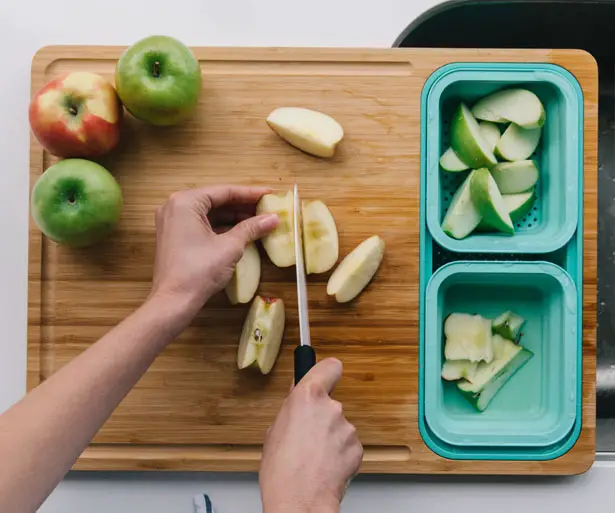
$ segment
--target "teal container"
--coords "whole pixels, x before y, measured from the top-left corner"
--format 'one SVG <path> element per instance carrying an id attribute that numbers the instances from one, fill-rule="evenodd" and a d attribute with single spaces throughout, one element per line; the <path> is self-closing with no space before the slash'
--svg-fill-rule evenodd
<path id="1" fill-rule="evenodd" d="M 583 167 L 583 98 L 580 86 L 572 74 L 558 66 L 550 64 L 483 63 L 455 63 L 443 67 L 434 72 L 425 84 L 422 95 L 423 125 L 422 124 L 424 172 L 423 177 L 426 181 L 426 223 L 433 238 L 440 246 L 456 252 L 491 253 L 548 253 L 563 247 L 572 237 L 578 227 L 578 212 L 581 205 L 578 192 L 582 187 Z M 462 240 L 457 240 L 446 235 L 440 226 L 454 193 L 468 172 L 450 173 L 439 169 L 439 158 L 449 146 L 449 124 L 455 110 L 462 100 L 470 106 L 479 99 L 493 92 L 512 86 L 524 87 L 536 93 L 543 103 L 547 115 L 538 151 L 531 157 L 537 161 L 540 171 L 536 201 L 530 213 L 517 223 L 514 237 L 495 233 L 475 233 Z"/>
<path id="2" fill-rule="evenodd" d="M 577 318 L 578 314 L 578 298 L 575 283 L 561 267 L 548 262 L 475 262 L 459 261 L 440 267 L 431 278 L 425 291 L 424 399 L 425 403 L 424 414 L 426 422 L 434 436 L 447 445 L 466 447 L 547 447 L 557 445 L 573 431 L 577 416 L 579 377 Z M 484 412 L 479 412 L 460 394 L 455 384 L 443 381 L 440 376 L 443 360 L 444 335 L 443 327 L 446 317 L 452 313 L 479 314 L 492 320 L 506 310 L 512 310 L 526 319 L 520 344 L 535 354 L 501 389 Z"/>
<path id="3" fill-rule="evenodd" d="M 555 459 L 567 453 L 577 442 L 583 424 L 582 407 L 582 375 L 583 233 L 576 228 L 583 225 L 582 94 L 577 82 L 570 73 L 554 65 L 495 63 L 463 63 L 448 65 L 436 71 L 427 81 L 423 91 L 421 117 L 421 144 L 419 373 L 418 427 L 424 442 L 436 455 L 455 460 L 543 461 Z M 471 102 L 491 92 L 512 85 L 522 85 L 536 92 L 545 105 L 548 118 L 540 150 L 535 157 L 543 168 L 538 190 L 539 198 L 532 211 L 518 226 L 515 237 L 492 234 L 476 234 L 460 242 L 446 236 L 439 227 L 453 191 L 467 173 L 449 174 L 439 169 L 439 155 L 448 145 L 447 121 L 460 100 Z M 484 413 L 473 410 L 452 385 L 442 382 L 440 375 L 443 353 L 442 335 L 444 316 L 453 311 L 475 312 L 491 317 L 506 309 L 517 310 L 530 321 L 523 342 L 536 355 L 502 388 Z M 528 383 L 536 381 L 536 391 Z"/>

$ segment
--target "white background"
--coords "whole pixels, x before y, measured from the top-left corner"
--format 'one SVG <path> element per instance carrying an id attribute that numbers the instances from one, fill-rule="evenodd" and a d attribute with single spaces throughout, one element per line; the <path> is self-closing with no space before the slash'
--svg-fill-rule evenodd
<path id="1" fill-rule="evenodd" d="M 157 33 L 175 36 L 189 45 L 260 46 L 340 46 L 389 47 L 404 27 L 425 10 L 436 4 L 436 0 L 191 0 L 0 0 L 0 157 L 0 235 L 0 406 L 0 412 L 21 397 L 25 389 L 26 345 L 28 183 L 28 133 L 27 114 L 31 58 L 39 47 L 52 44 L 128 45 L 145 36 Z M 597 511 L 601 504 L 608 509 L 609 488 L 615 478 L 615 465 L 599 461 L 588 474 L 577 478 L 549 479 L 362 477 L 352 484 L 343 508 L 347 512 L 471 512 L 496 510 L 500 513 L 525 511 L 534 512 L 550 506 L 559 512 Z M 261 511 L 255 475 L 99 473 L 72 473 L 41 509 L 42 513 L 163 512 L 192 512 L 191 495 L 205 491 L 210 493 L 218 513 Z"/>

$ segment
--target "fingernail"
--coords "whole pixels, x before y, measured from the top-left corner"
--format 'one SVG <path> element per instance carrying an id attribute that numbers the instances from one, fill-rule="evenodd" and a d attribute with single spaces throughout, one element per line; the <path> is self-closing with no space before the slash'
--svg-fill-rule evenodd
<path id="1" fill-rule="evenodd" d="M 273 213 L 260 216 L 259 223 L 263 230 L 271 230 L 277 226 L 279 222 L 279 218 L 277 214 Z"/>

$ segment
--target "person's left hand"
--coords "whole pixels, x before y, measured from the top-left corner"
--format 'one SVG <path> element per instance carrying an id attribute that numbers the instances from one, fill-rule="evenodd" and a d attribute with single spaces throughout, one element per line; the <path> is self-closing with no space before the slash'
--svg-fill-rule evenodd
<path id="1" fill-rule="evenodd" d="M 260 238 L 278 225 L 278 217 L 274 214 L 254 216 L 255 204 L 270 189 L 224 185 L 178 192 L 173 194 L 166 204 L 156 210 L 157 243 L 152 296 L 169 298 L 186 309 L 187 316 L 191 319 L 212 295 L 223 289 L 231 279 L 236 264 L 240 259 L 247 244 Z"/>

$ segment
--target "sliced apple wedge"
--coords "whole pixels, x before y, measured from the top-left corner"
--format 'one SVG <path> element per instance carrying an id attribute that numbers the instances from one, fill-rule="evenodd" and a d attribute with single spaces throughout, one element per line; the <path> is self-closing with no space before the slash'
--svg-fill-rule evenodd
<path id="1" fill-rule="evenodd" d="M 338 144 L 342 140 L 344 133 L 340 124 L 331 117 L 318 111 L 297 107 L 280 107 L 271 112 L 266 121 L 269 126 L 273 131 L 290 144 L 307 153 L 321 157 L 332 157 Z"/>
<path id="2" fill-rule="evenodd" d="M 247 303 L 251 301 L 259 285 L 261 272 L 261 265 L 260 256 L 254 243 L 250 243 L 245 249 L 242 257 L 237 264 L 233 276 L 225 289 L 225 293 L 232 304 Z"/>
<path id="3" fill-rule="evenodd" d="M 478 101 L 472 108 L 472 114 L 478 119 L 497 123 L 510 122 L 514 123 L 528 129 L 541 127 L 545 124 L 546 115 L 545 110 L 540 100 L 535 93 L 525 89 L 516 88 L 498 91 Z"/>
<path id="4" fill-rule="evenodd" d="M 279 267 L 288 267 L 295 264 L 295 259 L 293 209 L 293 195 L 291 190 L 285 193 L 273 194 L 267 194 L 262 197 L 258 203 L 256 209 L 256 214 L 276 213 L 279 218 L 279 224 L 274 230 L 261 239 L 264 248 L 272 262 Z"/>
<path id="5" fill-rule="evenodd" d="M 523 193 L 502 195 L 503 200 L 509 213 L 512 223 L 516 223 L 521 220 L 524 216 L 530 212 L 534 203 L 536 198 L 535 189 Z M 476 229 L 479 231 L 490 231 L 493 229 L 483 218 Z"/>
<path id="6" fill-rule="evenodd" d="M 539 178 L 539 171 L 537 163 L 533 160 L 522 160 L 513 162 L 502 162 L 493 167 L 491 170 L 492 175 L 502 195 L 523 193 L 534 188 Z"/>
<path id="7" fill-rule="evenodd" d="M 472 170 L 453 196 L 447 212 L 442 223 L 442 230 L 448 235 L 456 239 L 462 239 L 468 236 L 478 226 L 481 221 L 482 216 L 472 201 L 470 187 L 473 176 L 477 171 Z"/>
<path id="8" fill-rule="evenodd" d="M 335 265 L 339 256 L 339 248 L 337 228 L 333 217 L 327 206 L 321 200 L 302 201 L 302 225 L 305 265 L 307 274 L 314 274 L 327 272 Z"/>
<path id="9" fill-rule="evenodd" d="M 498 127 L 495 123 L 487 121 L 479 121 L 479 127 L 480 131 L 484 139 L 488 144 L 491 151 L 494 151 L 501 137 L 500 129 Z"/>
<path id="10" fill-rule="evenodd" d="M 237 363 L 239 370 L 252 366 L 258 367 L 263 374 L 268 374 L 272 369 L 278 355 L 282 339 L 285 323 L 284 303 L 281 299 L 256 296 L 251 306 L 243 327 L 238 350 Z"/>
<path id="11" fill-rule="evenodd" d="M 541 128 L 525 129 L 513 123 L 511 123 L 498 142 L 495 151 L 497 156 L 504 160 L 513 161 L 521 161 L 529 158 L 536 149 L 539 143 L 541 135 Z"/>
<path id="12" fill-rule="evenodd" d="M 461 103 L 452 119 L 450 130 L 451 138 L 451 145 L 458 158 L 473 169 L 484 167 L 490 168 L 497 164 L 497 160 L 491 149 L 491 143 L 486 141 L 477 121 L 465 104 Z"/>
<path id="13" fill-rule="evenodd" d="M 440 166 L 443 170 L 450 172 L 459 172 L 464 171 L 469 169 L 469 166 L 462 161 L 450 146 L 444 153 L 439 160 Z"/>
<path id="14" fill-rule="evenodd" d="M 484 220 L 486 224 L 497 230 L 510 235 L 514 235 L 514 226 L 510 217 L 508 208 L 491 173 L 485 168 L 474 171 L 470 183 L 470 194 L 472 202 Z"/>
<path id="15" fill-rule="evenodd" d="M 330 278 L 327 287 L 327 294 L 335 297 L 338 302 L 343 303 L 348 302 L 355 298 L 367 285 L 373 277 L 378 269 L 383 258 L 385 247 L 385 241 L 378 236 L 372 236 L 361 243 L 350 253 L 346 256 L 333 273 Z"/>
<path id="16" fill-rule="evenodd" d="M 536 198 L 535 188 L 529 191 L 524 193 L 507 195 L 503 195 L 503 199 L 509 212 L 512 221 L 517 222 L 530 212 Z"/>

